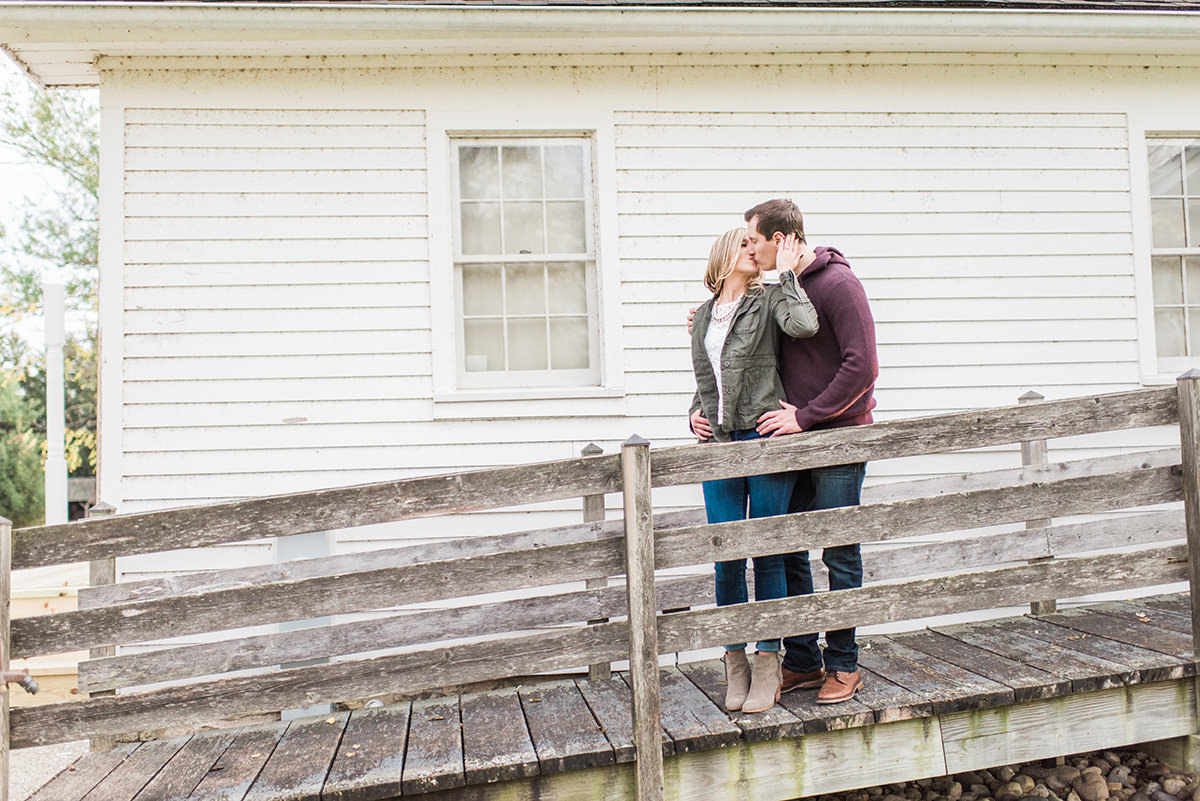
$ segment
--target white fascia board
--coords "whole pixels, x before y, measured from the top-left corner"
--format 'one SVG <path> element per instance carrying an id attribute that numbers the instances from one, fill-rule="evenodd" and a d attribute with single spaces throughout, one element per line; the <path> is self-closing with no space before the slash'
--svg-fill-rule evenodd
<path id="1" fill-rule="evenodd" d="M 35 77 L 53 72 L 57 59 L 135 55 L 159 56 L 200 55 L 280 56 L 620 53 L 794 53 L 827 52 L 1093 54 L 1163 56 L 1200 54 L 1200 13 L 1122 11 L 863 9 L 590 6 L 586 7 L 287 4 L 146 3 L 128 4 L 97 2 L 53 3 L 0 1 L 0 46 Z"/>

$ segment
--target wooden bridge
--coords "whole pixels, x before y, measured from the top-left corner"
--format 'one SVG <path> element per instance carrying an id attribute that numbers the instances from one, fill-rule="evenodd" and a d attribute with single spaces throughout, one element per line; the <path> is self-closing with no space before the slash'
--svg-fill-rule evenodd
<path id="1" fill-rule="evenodd" d="M 1 668 L 11 659 L 91 648 L 92 658 L 80 665 L 80 700 L 11 710 L 3 693 L 2 750 L 86 738 L 99 742 L 142 732 L 191 730 L 188 736 L 124 743 L 90 754 L 39 791 L 37 801 L 165 801 L 169 799 L 646 799 L 783 799 L 1146 741 L 1186 761 L 1197 753 L 1193 592 L 1055 611 L 1052 599 L 1198 580 L 1187 554 L 1200 545 L 1200 371 L 1167 388 L 1015 406 L 741 443 L 654 449 L 633 437 L 618 454 L 123 516 L 11 532 L 0 526 L 0 592 L 6 594 L 11 569 L 90 560 L 101 577 L 116 556 L 191 548 L 582 496 L 586 516 L 595 519 L 602 494 L 623 493 L 624 519 L 365 553 L 92 587 L 81 593 L 78 611 L 8 621 L 6 603 L 0 616 Z M 1018 443 L 1030 454 L 1023 468 L 875 487 L 870 504 L 710 527 L 696 511 L 652 515 L 650 489 L 717 478 Z M 1032 600 L 1038 613 L 869 638 L 860 653 L 867 685 L 852 702 L 821 708 L 801 690 L 759 716 L 724 713 L 719 662 L 660 667 L 658 656 L 795 633 L 1024 606 Z M 660 571 L 755 555 L 852 543 L 872 543 L 863 588 L 714 609 L 709 575 L 668 576 Z M 1178 423 L 1182 448 L 1039 466 L 1036 454 L 1045 439 Z M 384 598 L 388 609 L 366 619 L 134 652 L 115 647 L 312 618 L 378 611 Z M 214 729 L 213 722 L 381 696 L 394 703 L 281 722 Z M 589 678 L 535 679 L 538 673 L 589 669 Z M 490 603 L 484 595 L 514 589 L 530 596 Z M 625 659 L 629 670 L 609 676 L 608 664 Z M 450 603 L 412 613 L 395 607 Z"/>

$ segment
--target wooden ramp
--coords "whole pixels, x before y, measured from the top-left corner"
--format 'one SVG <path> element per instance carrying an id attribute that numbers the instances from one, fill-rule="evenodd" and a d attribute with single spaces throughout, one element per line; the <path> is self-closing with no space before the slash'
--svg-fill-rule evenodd
<path id="1" fill-rule="evenodd" d="M 660 671 L 666 797 L 676 799 L 786 799 L 1185 735 L 1198 731 L 1188 594 L 1102 604 L 1053 614 L 964 624 L 863 640 L 861 654 L 866 686 L 853 701 L 818 707 L 814 691 L 794 691 L 772 710 L 759 715 L 725 714 L 721 665 L 717 660 L 684 664 Z M 34 801 L 342 801 L 415 797 L 438 799 L 629 799 L 635 797 L 630 692 L 625 676 L 596 680 L 561 680 L 231 730 L 213 730 L 171 740 L 122 745 L 112 751 L 89 754 L 33 795 Z"/>

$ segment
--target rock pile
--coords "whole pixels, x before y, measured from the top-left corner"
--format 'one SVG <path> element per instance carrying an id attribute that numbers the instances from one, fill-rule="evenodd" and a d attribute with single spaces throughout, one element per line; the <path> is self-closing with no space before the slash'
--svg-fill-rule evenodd
<path id="1" fill-rule="evenodd" d="M 1200 801 L 1200 776 L 1185 773 L 1144 753 L 1130 750 L 1113 750 L 1066 757 L 1060 766 L 1051 761 L 1006 766 L 899 784 L 894 784 L 814 797 L 813 801 Z"/>

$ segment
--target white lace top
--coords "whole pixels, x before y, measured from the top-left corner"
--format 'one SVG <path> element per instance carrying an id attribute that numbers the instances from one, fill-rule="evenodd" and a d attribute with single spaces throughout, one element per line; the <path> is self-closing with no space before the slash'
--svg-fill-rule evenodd
<path id="1" fill-rule="evenodd" d="M 718 394 L 718 414 L 716 422 L 719 425 L 723 424 L 724 402 L 722 384 L 721 357 L 725 342 L 735 316 L 736 308 L 741 302 L 742 298 L 726 304 L 714 304 L 710 320 L 705 335 L 704 344 L 715 377 Z"/>

